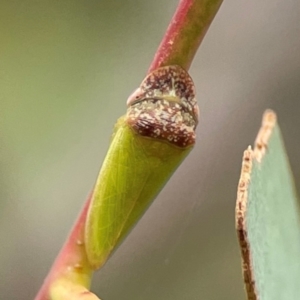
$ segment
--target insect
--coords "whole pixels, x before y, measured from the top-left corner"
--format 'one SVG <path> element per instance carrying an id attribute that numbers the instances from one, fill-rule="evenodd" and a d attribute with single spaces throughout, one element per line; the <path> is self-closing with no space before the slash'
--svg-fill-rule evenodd
<path id="1" fill-rule="evenodd" d="M 190 151 L 195 143 L 195 131 L 198 121 L 199 110 L 196 102 L 194 84 L 187 72 L 178 66 L 168 66 L 159 68 L 148 75 L 142 82 L 140 86 L 128 99 L 127 104 L 128 108 L 126 115 L 120 118 L 116 124 L 111 144 L 108 151 L 99 174 L 93 193 L 86 224 L 85 233 L 85 241 L 87 256 L 92 267 L 99 268 L 104 264 L 111 253 L 120 243 L 163 187 L 167 181 Z"/>

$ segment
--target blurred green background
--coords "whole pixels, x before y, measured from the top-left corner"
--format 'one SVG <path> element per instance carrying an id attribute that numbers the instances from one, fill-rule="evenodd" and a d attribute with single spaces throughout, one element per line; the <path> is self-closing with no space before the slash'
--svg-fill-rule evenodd
<path id="1" fill-rule="evenodd" d="M 176 8 L 177 1 L 152 1 L 38 0 L 1 0 L 0 5 L 0 131 L 1 135 L 0 154 L 0 242 L 0 299 L 33 299 L 68 233 L 95 180 L 107 148 L 114 123 L 126 110 L 125 99 L 137 87 L 144 76 L 171 17 Z M 234 212 L 237 186 L 243 150 L 254 141 L 263 112 L 267 107 L 277 111 L 298 188 L 300 181 L 300 100 L 300 51 L 299 0 L 251 0 L 225 0 L 196 57 L 190 71 L 196 84 L 201 112 L 197 145 L 192 153 L 179 169 L 133 231 L 93 281 L 93 290 L 104 300 L 151 300 L 156 299 L 173 300 L 186 299 L 227 300 L 244 299 L 239 253 L 234 228 Z"/>

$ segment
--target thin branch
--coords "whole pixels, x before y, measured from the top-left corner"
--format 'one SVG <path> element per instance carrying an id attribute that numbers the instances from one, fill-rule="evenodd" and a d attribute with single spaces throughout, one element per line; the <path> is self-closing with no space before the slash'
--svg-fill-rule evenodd
<path id="1" fill-rule="evenodd" d="M 223 0 L 181 0 L 164 38 L 163 39 L 158 49 L 148 72 L 151 72 L 159 67 L 171 65 L 178 65 L 188 71 L 196 52 L 221 4 Z M 87 200 L 66 242 L 58 256 L 35 300 L 66 300 L 68 299 L 77 300 L 100 299 L 88 291 L 93 271 L 88 262 L 85 247 L 83 242 L 84 238 L 85 225 L 87 214 L 91 199 L 91 195 Z"/>
<path id="2" fill-rule="evenodd" d="M 204 37 L 211 23 L 223 1 L 224 0 L 181 0 L 164 37 L 157 51 L 153 61 L 148 71 L 148 73 L 152 72 L 153 70 L 163 66 L 172 65 L 180 65 L 183 69 L 188 70 L 196 53 L 198 48 Z"/>
<path id="3" fill-rule="evenodd" d="M 70 293 L 69 297 L 67 297 L 66 291 L 63 299 L 86 299 L 88 290 L 90 286 L 90 282 L 92 274 L 92 270 L 88 262 L 85 249 L 84 240 L 84 231 L 87 214 L 91 199 L 91 194 L 87 200 L 75 223 L 73 228 L 65 244 L 61 250 L 41 288 L 35 299 L 36 300 L 52 300 L 51 296 L 53 289 L 53 285 L 59 280 L 63 280 L 71 285 L 76 286 L 80 285 L 83 289 L 80 294 L 77 295 L 77 298 L 72 295 L 74 289 L 68 289 Z M 94 300 L 99 298 L 90 298 Z"/>

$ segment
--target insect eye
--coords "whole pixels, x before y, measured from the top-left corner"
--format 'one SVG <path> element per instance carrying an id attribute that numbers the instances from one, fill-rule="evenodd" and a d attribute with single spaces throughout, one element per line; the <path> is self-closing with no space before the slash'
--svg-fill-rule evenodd
<path id="1" fill-rule="evenodd" d="M 140 87 L 138 88 L 128 97 L 127 102 L 127 106 L 130 106 L 143 99 L 145 93 Z"/>

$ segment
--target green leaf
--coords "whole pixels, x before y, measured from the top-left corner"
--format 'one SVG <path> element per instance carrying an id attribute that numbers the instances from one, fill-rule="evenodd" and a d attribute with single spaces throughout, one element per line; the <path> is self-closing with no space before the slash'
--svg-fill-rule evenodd
<path id="1" fill-rule="evenodd" d="M 243 262 L 243 272 L 248 299 L 273 300 L 299 300 L 300 258 L 300 224 L 299 205 L 289 164 L 279 127 L 276 121 L 276 115 L 271 111 L 267 111 L 264 115 L 261 129 L 256 140 L 254 151 L 250 147 L 244 153 L 242 169 L 238 190 L 236 209 L 236 224 Z"/>

